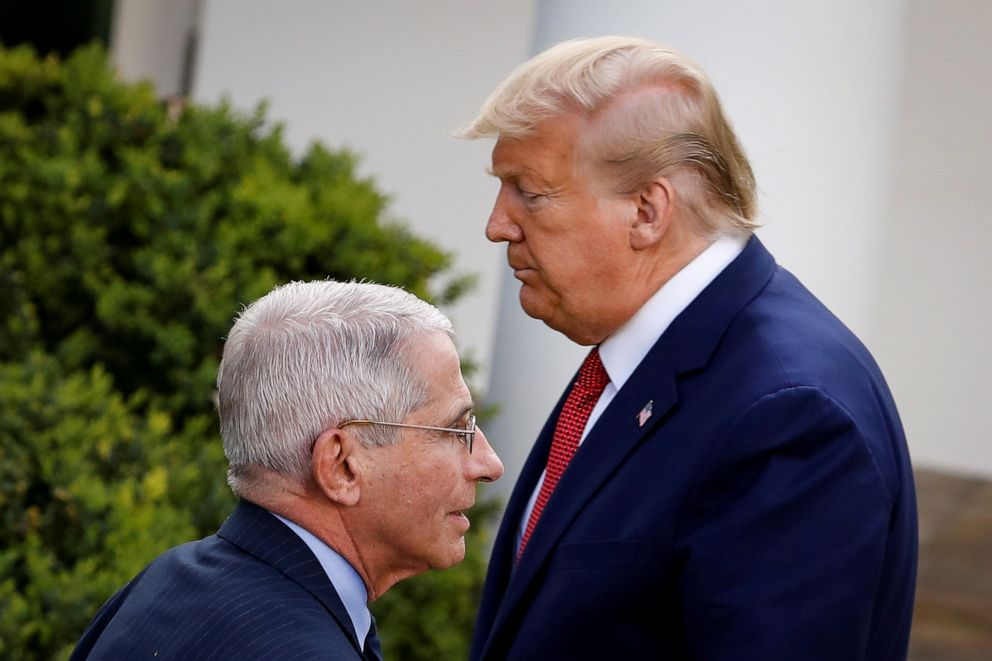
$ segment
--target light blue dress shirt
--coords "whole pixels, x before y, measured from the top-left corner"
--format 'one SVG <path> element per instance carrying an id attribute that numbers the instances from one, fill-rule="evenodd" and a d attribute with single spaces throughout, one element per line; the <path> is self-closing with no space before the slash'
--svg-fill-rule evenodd
<path id="1" fill-rule="evenodd" d="M 273 513 L 273 515 L 289 527 L 312 551 L 340 597 L 352 622 L 359 642 L 363 645 L 371 625 L 371 614 L 367 606 L 368 596 L 364 583 L 355 569 L 339 554 L 310 532 L 292 521 Z"/>

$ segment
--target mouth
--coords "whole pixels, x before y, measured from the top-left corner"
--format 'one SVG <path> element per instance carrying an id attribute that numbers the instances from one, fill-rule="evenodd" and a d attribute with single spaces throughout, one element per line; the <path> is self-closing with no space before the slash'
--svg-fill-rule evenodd
<path id="1" fill-rule="evenodd" d="M 525 272 L 535 270 L 533 266 L 529 264 L 530 260 L 530 256 L 519 251 L 512 251 L 508 250 L 507 255 L 507 264 L 513 269 L 515 274 L 518 275 Z"/>
<path id="2" fill-rule="evenodd" d="M 459 527 L 462 528 L 466 531 L 470 528 L 470 521 L 463 511 L 449 512 L 447 516 Z"/>
<path id="3" fill-rule="evenodd" d="M 511 264 L 511 266 L 514 270 L 514 277 L 521 280 L 528 274 L 535 271 L 535 269 L 531 267 L 518 267 Z"/>

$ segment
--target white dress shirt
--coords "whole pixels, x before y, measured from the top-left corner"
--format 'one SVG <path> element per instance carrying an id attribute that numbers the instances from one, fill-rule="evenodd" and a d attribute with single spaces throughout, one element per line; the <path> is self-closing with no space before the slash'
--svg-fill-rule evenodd
<path id="1" fill-rule="evenodd" d="M 599 345 L 600 358 L 610 380 L 589 417 L 580 440 L 580 445 L 621 388 L 672 322 L 743 250 L 747 242 L 747 237 L 734 235 L 720 237 L 668 281 L 618 330 Z M 525 529 L 545 478 L 543 472 L 523 513 L 516 539 L 518 549 Z"/>
<path id="2" fill-rule="evenodd" d="M 364 583 L 355 569 L 340 555 L 321 540 L 301 526 L 277 514 L 272 514 L 289 527 L 311 550 L 324 570 L 345 607 L 355 629 L 359 643 L 363 646 L 371 625 L 371 614 L 367 606 L 368 596 Z"/>

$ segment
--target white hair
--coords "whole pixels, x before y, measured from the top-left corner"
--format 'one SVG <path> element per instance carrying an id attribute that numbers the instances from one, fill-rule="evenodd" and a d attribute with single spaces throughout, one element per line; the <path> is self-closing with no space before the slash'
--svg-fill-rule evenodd
<path id="1" fill-rule="evenodd" d="M 229 466 L 228 481 L 236 495 L 243 496 L 254 486 L 258 466 L 303 484 L 309 481 L 312 444 L 321 433 L 345 421 L 358 418 L 400 421 L 426 401 L 427 385 L 411 367 L 402 349 L 412 337 L 439 332 L 454 335 L 451 323 L 439 310 L 402 289 L 377 284 L 327 281 L 293 282 L 276 288 L 241 311 L 226 340 L 217 379 L 221 434 Z M 396 441 L 395 430 L 378 426 L 364 426 L 354 429 L 365 445 L 385 445 Z"/>

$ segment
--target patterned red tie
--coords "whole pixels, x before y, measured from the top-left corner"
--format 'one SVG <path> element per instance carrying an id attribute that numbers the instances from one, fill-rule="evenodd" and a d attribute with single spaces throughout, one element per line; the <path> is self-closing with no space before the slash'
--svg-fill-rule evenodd
<path id="1" fill-rule="evenodd" d="M 531 535 L 552 493 L 568 464 L 577 450 L 581 436 L 590 415 L 609 381 L 608 376 L 599 357 L 598 348 L 594 348 L 586 358 L 579 371 L 578 377 L 567 397 L 557 422 L 547 463 L 545 478 L 530 516 L 519 547 L 517 558 L 521 557 Z"/>

